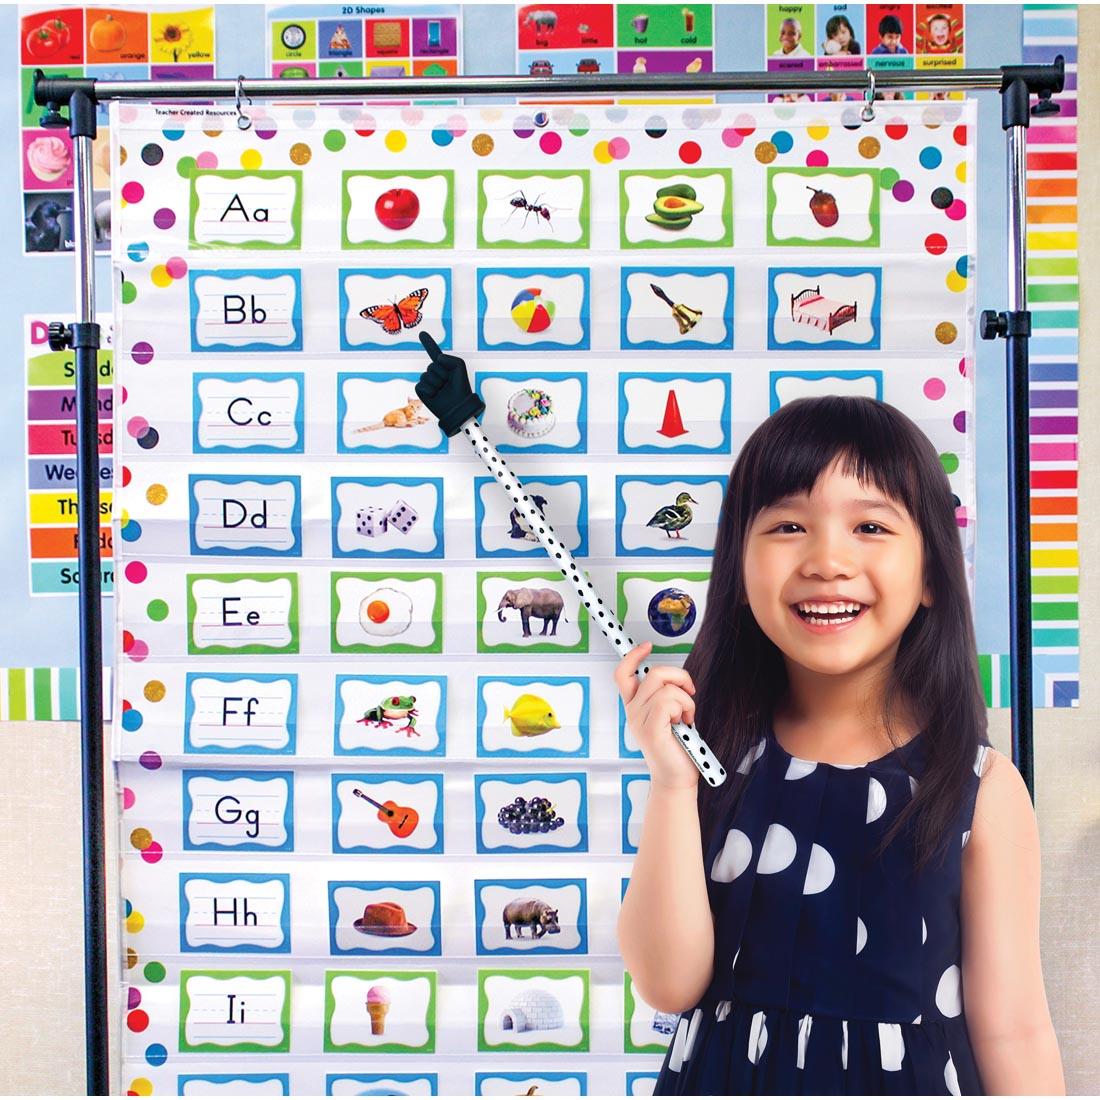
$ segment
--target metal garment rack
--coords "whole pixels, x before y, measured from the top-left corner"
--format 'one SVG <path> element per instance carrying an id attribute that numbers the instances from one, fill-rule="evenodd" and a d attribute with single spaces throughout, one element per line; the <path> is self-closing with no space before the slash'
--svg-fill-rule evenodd
<path id="1" fill-rule="evenodd" d="M 1051 96 L 1064 88 L 1064 59 L 1059 55 L 1053 64 L 945 71 L 908 71 L 590 75 L 546 77 L 496 76 L 284 80 L 120 81 L 45 77 L 40 69 L 34 76 L 34 101 L 43 108 L 42 127 L 68 128 L 74 148 L 75 278 L 76 321 L 50 324 L 50 348 L 75 351 L 77 451 L 80 683 L 84 852 L 86 1069 L 88 1095 L 108 1095 L 109 1084 L 103 783 L 102 624 L 100 576 L 97 372 L 100 331 L 95 319 L 92 193 L 92 151 L 98 103 L 114 100 L 234 100 L 243 129 L 242 98 L 406 99 L 412 97 L 684 94 L 855 91 L 864 93 L 863 119 L 873 119 L 875 90 L 987 90 L 1001 93 L 1002 126 L 1007 138 L 1008 218 L 1008 309 L 981 313 L 980 337 L 1006 340 L 1008 477 L 1011 741 L 1012 758 L 1033 795 L 1031 580 L 1030 574 L 1029 351 L 1031 316 L 1026 307 L 1026 138 L 1030 115 L 1058 112 Z"/>

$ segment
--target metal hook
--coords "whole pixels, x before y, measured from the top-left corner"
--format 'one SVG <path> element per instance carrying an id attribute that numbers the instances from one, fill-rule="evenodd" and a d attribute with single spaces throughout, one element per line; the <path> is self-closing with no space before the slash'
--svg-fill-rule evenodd
<path id="1" fill-rule="evenodd" d="M 252 121 L 250 117 L 244 113 L 241 106 L 242 98 L 246 98 L 250 107 L 252 104 L 252 98 L 244 95 L 243 90 L 243 84 L 244 76 L 242 74 L 238 76 L 236 84 L 236 109 L 238 114 L 237 121 L 238 128 L 243 131 L 248 129 L 252 126 Z"/>
<path id="2" fill-rule="evenodd" d="M 865 122 L 870 122 L 874 120 L 875 116 L 873 104 L 875 97 L 876 85 L 875 72 L 871 69 L 867 69 L 868 83 L 864 93 L 864 105 L 861 111 L 861 119 Z"/>

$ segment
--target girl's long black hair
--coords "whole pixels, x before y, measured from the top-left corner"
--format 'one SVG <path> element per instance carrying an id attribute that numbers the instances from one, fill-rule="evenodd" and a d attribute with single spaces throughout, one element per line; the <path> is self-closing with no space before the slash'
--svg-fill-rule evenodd
<path id="1" fill-rule="evenodd" d="M 840 456 L 842 472 L 904 504 L 922 537 L 925 582 L 931 587 L 932 607 L 919 606 L 902 636 L 885 692 L 883 721 L 891 742 L 897 745 L 889 719 L 905 703 L 919 717 L 926 764 L 916 794 L 883 838 L 880 853 L 912 817 L 917 871 L 947 844 L 949 825 L 958 813 L 979 746 L 988 743 L 985 700 L 980 678 L 969 594 L 955 511 L 958 503 L 933 444 L 913 421 L 889 404 L 867 397 L 831 395 L 790 400 L 757 427 L 734 462 L 721 511 L 703 622 L 685 665 L 696 688 L 695 705 L 700 732 L 727 769 L 727 782 L 715 789 L 700 781 L 698 803 L 705 852 L 720 821 L 739 799 L 746 777 L 735 769 L 764 734 L 789 684 L 782 652 L 760 628 L 747 602 L 743 565 L 747 535 L 758 512 L 783 496 L 811 492 L 821 474 Z"/>

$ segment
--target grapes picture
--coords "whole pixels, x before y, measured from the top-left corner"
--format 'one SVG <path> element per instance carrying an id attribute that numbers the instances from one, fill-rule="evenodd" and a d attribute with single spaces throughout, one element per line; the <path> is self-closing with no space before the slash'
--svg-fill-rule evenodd
<path id="1" fill-rule="evenodd" d="M 499 824 L 513 834 L 549 832 L 564 825 L 564 818 L 556 815 L 556 811 L 549 799 L 542 797 L 535 797 L 528 800 L 518 795 L 512 802 L 501 807 L 498 812 L 497 819 Z"/>

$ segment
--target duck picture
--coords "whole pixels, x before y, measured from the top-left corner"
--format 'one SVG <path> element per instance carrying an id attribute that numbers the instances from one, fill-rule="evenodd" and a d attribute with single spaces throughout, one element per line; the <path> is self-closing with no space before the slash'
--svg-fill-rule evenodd
<path id="1" fill-rule="evenodd" d="M 693 521 L 693 513 L 688 503 L 699 504 L 686 492 L 680 492 L 677 497 L 675 504 L 661 507 L 646 524 L 647 527 L 653 526 L 663 529 L 668 537 L 672 538 L 675 531 L 677 540 L 682 537 L 679 532 Z"/>

